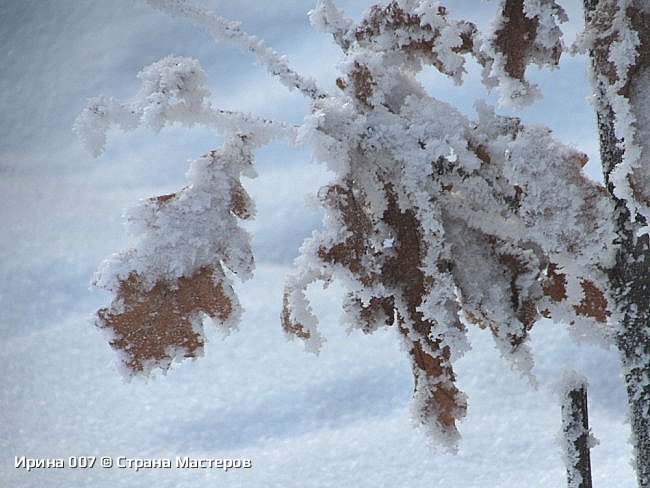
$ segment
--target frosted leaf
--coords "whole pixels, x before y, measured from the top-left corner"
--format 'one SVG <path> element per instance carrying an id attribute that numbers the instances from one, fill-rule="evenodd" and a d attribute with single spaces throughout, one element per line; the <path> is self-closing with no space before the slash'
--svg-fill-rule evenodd
<path id="1" fill-rule="evenodd" d="M 95 279 L 95 285 L 111 290 L 116 290 L 120 281 L 127 279 L 132 272 L 145 277 L 145 283 L 152 286 L 160 280 L 173 280 L 183 276 L 189 276 L 195 269 L 222 263 L 243 278 L 248 277 L 253 267 L 253 260 L 250 248 L 250 237 L 237 223 L 237 218 L 250 218 L 254 211 L 251 201 L 239 181 L 240 173 L 250 171 L 251 155 L 243 137 L 235 137 L 221 149 L 213 152 L 194 162 L 188 172 L 189 185 L 174 194 L 147 199 L 129 213 L 128 218 L 130 228 L 137 237 L 135 248 L 112 257 L 103 264 Z"/>
<path id="2" fill-rule="evenodd" d="M 110 332 L 110 345 L 120 353 L 125 376 L 136 374 L 148 376 L 156 369 L 166 371 L 173 362 L 202 355 L 205 337 L 201 323 L 201 313 L 211 316 L 225 324 L 237 322 L 240 308 L 235 298 L 230 284 L 218 267 L 214 269 L 206 267 L 173 281 L 160 281 L 151 289 L 139 274 L 133 273 L 126 279 L 121 281 L 113 305 L 98 311 L 97 326 Z"/>
<path id="3" fill-rule="evenodd" d="M 492 32 L 481 43 L 479 62 L 484 65 L 483 80 L 487 87 L 496 87 L 500 95 L 500 103 L 520 108 L 533 102 L 541 97 L 539 90 L 525 79 L 525 72 L 528 65 L 533 63 L 539 66 L 557 66 L 564 47 L 561 39 L 562 33 L 557 24 L 567 20 L 564 10 L 552 0 L 501 0 L 498 14 L 491 27 Z"/>
<path id="4" fill-rule="evenodd" d="M 289 338 L 297 337 L 303 340 L 307 351 L 318 354 L 325 340 L 320 334 L 317 327 L 318 322 L 311 309 L 306 293 L 306 284 L 298 283 L 292 283 L 291 278 L 285 289 L 283 297 L 283 303 L 281 319 L 282 328 Z"/>
<path id="5" fill-rule="evenodd" d="M 465 416 L 467 407 L 467 397 L 455 387 L 452 369 L 444 356 L 430 355 L 424 351 L 420 342 L 415 342 L 409 345 L 415 381 L 415 388 L 412 407 L 412 416 L 415 421 L 436 444 L 451 452 L 456 452 L 460 437 L 454 423 Z"/>
<path id="6" fill-rule="evenodd" d="M 179 354 L 193 358 L 202 348 L 204 340 L 199 318 L 204 314 L 227 326 L 234 325 L 241 312 L 233 292 L 230 280 L 223 271 L 224 265 L 243 279 L 250 276 L 254 265 L 249 236 L 238 224 L 237 220 L 251 218 L 254 213 L 253 203 L 239 181 L 241 173 L 253 175 L 250 150 L 245 136 L 234 136 L 221 148 L 194 162 L 187 173 L 189 185 L 174 194 L 161 196 L 146 200 L 130 213 L 131 230 L 138 236 L 134 248 L 112 256 L 102 263 L 93 284 L 114 292 L 116 296 L 111 306 L 98 312 L 98 326 L 113 330 L 116 337 L 110 344 L 124 352 L 126 365 L 136 373 L 145 373 L 153 367 L 167 369 L 166 361 L 175 359 Z M 171 355 L 166 351 L 174 346 L 177 354 Z"/>
<path id="7" fill-rule="evenodd" d="M 392 65 L 416 71 L 420 69 L 422 64 L 432 65 L 459 83 L 464 72 L 464 60 L 461 55 L 471 51 L 476 27 L 469 22 L 450 20 L 445 9 L 438 5 L 430 5 L 426 2 L 418 6 L 393 1 L 384 7 L 380 6 L 372 6 L 356 29 L 354 47 L 364 50 L 364 62 L 359 64 L 366 65 L 367 57 L 370 52 L 380 53 L 384 70 Z M 381 74 L 379 70 L 373 74 Z"/>
<path id="8" fill-rule="evenodd" d="M 613 212 L 604 190 L 581 174 L 586 156 L 555 141 L 545 127 L 524 127 L 518 119 L 496 116 L 490 107 L 478 106 L 479 121 L 471 121 L 452 107 L 430 97 L 412 77 L 427 55 L 412 43 L 415 35 L 435 41 L 446 28 L 454 29 L 442 11 L 424 13 L 437 28 L 424 27 L 414 2 L 403 1 L 371 9 L 356 29 L 358 41 L 351 45 L 338 82 L 346 97 L 319 101 L 300 138 L 328 143 L 318 148 L 319 156 L 338 172 L 334 181 L 319 193 L 325 210 L 324 232 L 316 234 L 302 247 L 297 275 L 318 280 L 316 270 L 328 280 L 339 279 L 348 290 L 343 305 L 348 320 L 367 332 L 391 325 L 399 327 L 411 356 L 415 381 L 416 419 L 449 440 L 457 436 L 456 423 L 462 416 L 462 395 L 454 383 L 452 362 L 469 349 L 464 324 L 476 324 L 492 331 L 498 349 L 516 368 L 532 379 L 532 358 L 526 342 L 530 330 L 543 315 L 591 325 L 607 322 L 611 300 L 602 292 L 606 278 L 599 267 L 608 265 L 615 236 L 611 224 L 597 216 Z M 305 300 L 304 286 L 289 286 L 284 302 L 298 311 L 285 315 L 284 327 L 307 341 L 316 322 Z M 409 25 L 411 37 L 393 33 Z M 459 44 L 450 32 L 447 47 Z M 313 129 L 319 136 L 307 136 Z"/>

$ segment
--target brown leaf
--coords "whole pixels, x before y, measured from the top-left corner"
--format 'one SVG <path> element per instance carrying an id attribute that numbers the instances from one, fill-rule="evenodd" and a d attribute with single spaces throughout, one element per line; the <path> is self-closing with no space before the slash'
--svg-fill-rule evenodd
<path id="1" fill-rule="evenodd" d="M 231 196 L 230 209 L 232 213 L 241 219 L 246 220 L 251 218 L 253 214 L 252 209 L 252 202 L 250 197 L 241 184 L 237 183 L 233 183 L 231 190 Z"/>
<path id="2" fill-rule="evenodd" d="M 362 193 L 356 192 L 351 181 L 346 181 L 346 187 L 339 185 L 332 185 L 321 190 L 321 198 L 324 204 L 338 213 L 351 235 L 345 240 L 335 244 L 329 248 L 321 247 L 317 251 L 319 258 L 328 263 L 336 263 L 344 266 L 357 276 L 360 282 L 367 286 L 375 281 L 375 277 L 365 269 L 366 255 L 371 252 L 368 245 L 368 237 L 372 230 L 373 224 L 364 207 L 366 204 Z"/>
<path id="3" fill-rule="evenodd" d="M 355 37 L 360 44 L 377 42 L 376 38 L 381 37 L 392 40 L 393 44 L 390 49 L 396 50 L 434 66 L 442 73 L 449 75 L 455 74 L 448 72 L 438 57 L 436 44 L 441 32 L 422 20 L 419 15 L 407 12 L 401 7 L 397 1 L 393 1 L 384 6 L 376 5 L 370 8 L 366 16 L 356 28 Z M 460 21 L 454 23 L 459 32 L 461 44 L 451 49 L 456 53 L 461 54 L 472 52 L 474 45 L 474 37 L 477 32 L 476 26 L 470 22 Z M 447 12 L 445 8 L 440 6 L 436 14 L 442 18 L 447 19 Z M 408 37 L 399 34 L 409 32 Z"/>
<path id="4" fill-rule="evenodd" d="M 189 278 L 182 277 L 173 282 L 160 281 L 148 290 L 141 276 L 134 272 L 125 280 L 121 282 L 116 297 L 110 307 L 98 310 L 98 326 L 103 329 L 109 329 L 113 338 L 110 342 L 111 346 L 124 354 L 123 362 L 133 373 L 142 373 L 151 366 L 166 370 L 179 351 L 183 351 L 183 357 L 195 357 L 201 353 L 204 343 L 201 331 L 196 327 L 202 313 L 223 322 L 229 319 L 234 311 L 231 299 L 224 291 L 224 283 L 215 280 L 214 268 L 202 267 Z"/>
<path id="5" fill-rule="evenodd" d="M 352 299 L 346 308 L 348 310 L 353 307 L 360 324 L 361 328 L 364 333 L 370 333 L 374 331 L 381 325 L 393 325 L 395 319 L 394 304 L 394 297 L 372 297 L 367 305 L 363 304 L 361 299 L 356 298 Z"/>
<path id="6" fill-rule="evenodd" d="M 464 417 L 467 409 L 465 397 L 454 384 L 455 378 L 449 359 L 449 351 L 445 348 L 440 350 L 436 343 L 423 338 L 427 343 L 428 347 L 439 354 L 432 355 L 425 351 L 420 341 L 414 341 L 409 351 L 412 361 L 412 368 L 415 381 L 414 390 L 418 396 L 426 398 L 425 402 L 421 405 L 419 414 L 421 422 L 425 425 L 433 423 L 448 434 L 457 435 L 456 421 Z M 400 328 L 404 335 L 407 330 Z"/>
<path id="7" fill-rule="evenodd" d="M 371 101 L 376 83 L 373 78 L 372 74 L 369 69 L 365 66 L 355 62 L 354 67 L 350 74 L 350 80 L 353 87 L 355 97 L 367 107 L 372 107 Z"/>
<path id="8" fill-rule="evenodd" d="M 567 298 L 566 287 L 567 283 L 565 274 L 557 273 L 557 265 L 553 263 L 550 263 L 547 269 L 547 277 L 542 284 L 542 288 L 544 295 L 548 297 L 555 302 L 561 302 Z"/>
<path id="9" fill-rule="evenodd" d="M 573 307 L 576 312 L 580 315 L 593 318 L 598 322 L 605 323 L 611 314 L 611 313 L 608 309 L 608 303 L 603 292 L 591 281 L 583 279 L 580 283 L 584 293 L 584 296 L 579 305 L 574 305 Z"/>

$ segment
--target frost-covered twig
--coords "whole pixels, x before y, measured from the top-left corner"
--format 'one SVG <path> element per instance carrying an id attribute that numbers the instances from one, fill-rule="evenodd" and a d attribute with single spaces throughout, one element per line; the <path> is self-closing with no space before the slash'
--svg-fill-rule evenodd
<path id="1" fill-rule="evenodd" d="M 585 0 L 586 29 L 580 46 L 587 51 L 591 59 L 595 109 L 597 114 L 601 160 L 607 188 L 615 205 L 615 211 L 611 217 L 615 224 L 617 235 L 617 247 L 614 265 L 608 269 L 609 285 L 615 315 L 618 320 L 615 342 L 620 350 L 630 409 L 630 423 L 632 427 L 636 471 L 640 488 L 650 488 L 650 380 L 650 297 L 648 293 L 648 278 L 650 270 L 650 141 L 650 6 L 646 0 Z"/>
<path id="2" fill-rule="evenodd" d="M 210 92 L 206 84 L 206 75 L 198 61 L 188 58 L 168 56 L 143 69 L 138 75 L 142 83 L 138 94 L 130 101 L 123 101 L 108 97 L 98 97 L 91 99 L 76 119 L 73 128 L 90 152 L 97 157 L 104 151 L 108 130 L 113 126 L 118 126 L 124 130 L 131 130 L 144 125 L 157 132 L 167 125 L 178 123 L 190 127 L 197 124 L 206 126 L 220 132 L 254 134 L 257 144 L 263 144 L 273 139 L 282 138 L 293 140 L 296 135 L 296 128 L 283 122 L 266 119 L 234 111 L 227 111 L 214 108 L 208 99 Z"/>
<path id="3" fill-rule="evenodd" d="M 648 222 L 639 232 L 650 232 L 650 196 L 648 192 L 650 177 L 650 146 L 648 134 L 648 112 L 650 108 L 650 99 L 647 93 L 650 64 L 647 53 L 650 48 L 649 30 L 650 12 L 645 0 L 602 0 L 597 7 L 593 1 L 585 1 L 586 26 L 574 49 L 589 53 L 592 61 L 592 81 L 595 94 L 593 102 L 598 113 L 600 125 L 609 124 L 616 142 L 617 157 L 612 157 L 607 152 L 603 154 L 603 171 L 610 190 L 616 198 L 624 201 L 632 215 L 641 217 Z"/>
<path id="4" fill-rule="evenodd" d="M 324 98 L 328 94 L 318 87 L 314 80 L 304 77 L 290 68 L 286 59 L 280 56 L 276 51 L 269 47 L 261 40 L 254 36 L 249 34 L 242 29 L 241 23 L 229 20 L 219 16 L 207 9 L 194 3 L 190 0 L 146 0 L 151 6 L 173 16 L 180 17 L 187 19 L 195 25 L 204 29 L 217 41 L 227 41 L 238 45 L 244 50 L 252 53 L 269 72 L 280 80 L 282 84 L 291 89 L 297 89 L 306 96 L 312 99 Z"/>

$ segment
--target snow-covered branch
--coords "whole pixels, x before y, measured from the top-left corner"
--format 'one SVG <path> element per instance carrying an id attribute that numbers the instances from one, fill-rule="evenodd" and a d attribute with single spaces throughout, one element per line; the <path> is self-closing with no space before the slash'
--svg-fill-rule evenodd
<path id="1" fill-rule="evenodd" d="M 583 335 L 610 338 L 616 314 L 607 272 L 615 265 L 615 205 L 604 188 L 582 175 L 587 156 L 555 139 L 548 128 L 524 125 L 518 118 L 498 116 L 486 103 L 478 103 L 476 121 L 428 93 L 416 77 L 423 67 L 431 65 L 460 85 L 467 55 L 474 55 L 483 66 L 485 85 L 499 88 L 515 106 L 531 100 L 535 90 L 524 77 L 528 64 L 556 66 L 563 48 L 558 24 L 566 19 L 563 9 L 553 0 L 503 0 L 491 34 L 482 35 L 471 22 L 454 20 L 447 9 L 430 0 L 397 0 L 370 8 L 356 25 L 330 0 L 320 0 L 310 15 L 314 26 L 331 34 L 344 53 L 336 83 L 341 92 L 326 94 L 310 80 L 290 70 L 284 59 L 235 24 L 185 0 L 148 0 L 158 9 L 190 20 L 220 40 L 228 40 L 252 52 L 289 88 L 297 88 L 313 101 L 300 128 L 211 108 L 203 72 L 195 61 L 170 57 L 142 71 L 143 89 L 132 103 L 97 98 L 80 116 L 75 126 L 95 155 L 102 151 L 107 128 L 114 122 L 126 129 L 142 123 L 158 130 L 167 123 L 204 124 L 231 134 L 225 146 L 192 163 L 187 186 L 176 193 L 148 200 L 131 215 L 139 239 L 135 248 L 109 258 L 101 269 L 95 282 L 117 294 L 111 306 L 99 312 L 99 326 L 111 332 L 110 342 L 124 353 L 126 366 L 137 373 L 167 367 L 174 358 L 197 356 L 203 344 L 201 318 L 206 315 L 229 325 L 240 313 L 226 269 L 245 279 L 252 271 L 253 259 L 247 235 L 236 221 L 252 217 L 254 207 L 240 183 L 240 175 L 251 176 L 251 148 L 280 136 L 307 147 L 335 173 L 333 180 L 318 192 L 325 214 L 323 226 L 304 242 L 293 274 L 288 277 L 283 300 L 282 327 L 288 335 L 304 340 L 309 350 L 318 351 L 323 343 L 309 300 L 308 285 L 337 279 L 348 289 L 342 305 L 348 323 L 368 333 L 381 327 L 394 326 L 409 355 L 414 376 L 415 419 L 433 436 L 454 450 L 459 436 L 456 423 L 466 414 L 467 400 L 456 383 L 453 363 L 468 350 L 467 328 L 474 325 L 490 330 L 502 355 L 532 379 L 532 359 L 527 344 L 530 330 L 542 316 L 571 324 Z"/>

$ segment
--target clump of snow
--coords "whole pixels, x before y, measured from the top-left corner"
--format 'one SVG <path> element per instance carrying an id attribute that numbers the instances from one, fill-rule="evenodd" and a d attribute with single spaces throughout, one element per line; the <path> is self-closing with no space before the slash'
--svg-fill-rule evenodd
<path id="1" fill-rule="evenodd" d="M 308 12 L 310 22 L 314 28 L 321 32 L 332 34 L 338 42 L 344 45 L 348 45 L 352 41 L 348 38 L 353 26 L 353 21 L 345 16 L 343 12 L 336 5 L 332 0 L 318 0 L 315 7 Z"/>

